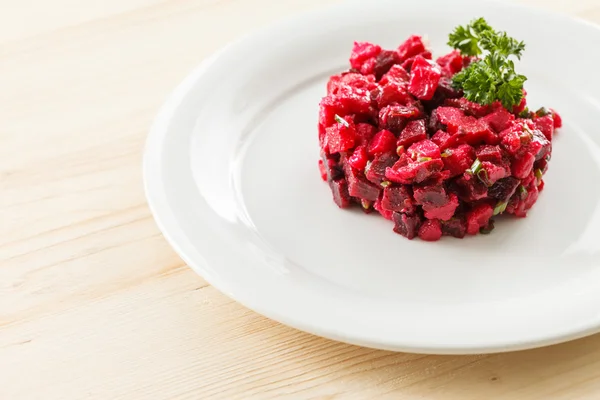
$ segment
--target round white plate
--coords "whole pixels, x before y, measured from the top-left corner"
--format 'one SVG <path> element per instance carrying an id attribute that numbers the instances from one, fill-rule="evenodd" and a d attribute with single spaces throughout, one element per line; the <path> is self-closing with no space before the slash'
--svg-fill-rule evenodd
<path id="1" fill-rule="evenodd" d="M 495 352 L 539 346 L 580 337 L 600 329 L 600 82 L 598 78 L 600 31 L 592 25 L 521 6 L 475 0 L 422 0 L 415 2 L 386 1 L 349 3 L 303 15 L 243 38 L 204 63 L 176 89 L 158 116 L 147 143 L 144 170 L 147 198 L 161 230 L 182 258 L 211 284 L 253 310 L 301 330 L 350 343 L 391 350 L 433 353 Z M 493 233 L 459 240 L 450 237 L 434 243 L 408 240 L 392 232 L 392 223 L 378 216 L 338 209 L 318 171 L 317 114 L 328 76 L 345 68 L 353 41 L 372 41 L 393 49 L 412 33 L 427 35 L 437 56 L 448 50 L 445 45 L 450 29 L 482 15 L 493 25 L 528 44 L 519 70 L 528 76 L 529 105 L 554 107 L 563 115 L 564 127 L 558 133 L 544 191 L 527 218 L 499 220 Z"/>

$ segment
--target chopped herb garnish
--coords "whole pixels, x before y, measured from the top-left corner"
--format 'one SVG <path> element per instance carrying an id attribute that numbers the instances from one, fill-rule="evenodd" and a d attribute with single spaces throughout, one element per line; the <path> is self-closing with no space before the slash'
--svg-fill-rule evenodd
<path id="1" fill-rule="evenodd" d="M 365 175 L 367 175 L 371 167 L 372 162 L 371 161 L 367 161 L 364 172 Z"/>
<path id="2" fill-rule="evenodd" d="M 508 204 L 509 203 L 505 201 L 503 202 L 498 202 L 495 207 L 493 211 L 493 216 L 501 214 L 505 211 Z"/>
<path id="3" fill-rule="evenodd" d="M 452 151 L 448 149 L 445 150 L 445 151 L 441 153 L 441 157 L 444 158 L 446 158 L 452 155 Z"/>
<path id="4" fill-rule="evenodd" d="M 536 169 L 535 171 L 535 175 L 537 179 L 541 180 L 543 176 L 543 174 L 541 170 L 542 169 Z"/>
<path id="5" fill-rule="evenodd" d="M 526 200 L 527 196 L 528 196 L 528 192 L 526 188 L 522 185 L 519 186 L 519 191 L 521 199 L 522 200 Z"/>
<path id="6" fill-rule="evenodd" d="M 399 146 L 398 146 L 396 150 L 399 157 L 400 156 L 405 152 L 405 147 L 401 145 Z"/>
<path id="7" fill-rule="evenodd" d="M 433 158 L 429 157 L 420 156 L 419 158 L 418 156 L 417 162 L 420 162 L 431 161 L 432 159 Z"/>
<path id="8" fill-rule="evenodd" d="M 382 181 L 380 185 L 385 188 L 390 186 L 391 184 L 391 182 L 386 180 L 387 181 Z"/>
<path id="9" fill-rule="evenodd" d="M 477 172 L 477 176 L 482 183 L 483 183 L 488 187 L 492 186 L 492 184 L 489 179 L 488 173 L 486 172 L 488 171 L 483 168 L 479 168 L 481 169 Z"/>
<path id="10" fill-rule="evenodd" d="M 336 114 L 334 116 L 335 121 L 343 125 L 347 128 L 350 127 L 350 124 L 343 118 Z"/>
<path id="11" fill-rule="evenodd" d="M 367 200 L 361 199 L 361 204 L 364 209 L 367 210 L 371 207 L 371 202 Z"/>
<path id="12" fill-rule="evenodd" d="M 518 114 L 519 118 L 522 118 L 527 119 L 532 117 L 532 114 L 528 108 L 529 107 L 525 107 L 525 109 L 520 113 Z"/>
<path id="13" fill-rule="evenodd" d="M 548 162 L 551 160 L 551 156 L 549 153 L 547 156 L 546 154 L 545 161 Z"/>
<path id="14" fill-rule="evenodd" d="M 482 17 L 473 21 L 466 26 L 458 26 L 449 36 L 448 44 L 467 56 L 484 56 L 472 62 L 472 64 L 453 76 L 453 86 L 463 90 L 465 98 L 476 103 L 486 105 L 498 100 L 508 109 L 519 104 L 523 97 L 523 84 L 527 79 L 524 75 L 520 75 L 515 72 L 514 62 L 508 58 L 513 55 L 519 60 L 525 48 L 525 44 L 507 36 L 506 32 L 496 32 Z"/>
<path id="15" fill-rule="evenodd" d="M 480 170 L 481 170 L 482 166 L 482 165 L 481 161 L 477 158 L 476 158 L 471 167 L 471 168 L 466 171 L 468 173 L 472 175 L 477 175 Z"/>

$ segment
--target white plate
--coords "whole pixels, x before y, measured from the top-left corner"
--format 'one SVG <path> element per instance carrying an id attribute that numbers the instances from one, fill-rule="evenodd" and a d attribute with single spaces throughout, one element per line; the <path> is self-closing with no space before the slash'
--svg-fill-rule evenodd
<path id="1" fill-rule="evenodd" d="M 232 44 L 192 73 L 175 91 L 159 114 L 148 139 L 144 169 L 148 201 L 161 230 L 184 260 L 214 286 L 253 310 L 301 330 L 350 343 L 391 350 L 434 353 L 466 353 L 503 351 L 544 345 L 590 334 L 600 328 L 600 131 L 600 81 L 598 77 L 600 31 L 592 25 L 515 5 L 471 1 L 422 0 L 408 3 L 392 1 L 350 3 L 289 19 Z M 392 224 L 381 217 L 337 209 L 318 173 L 317 112 L 328 75 L 346 68 L 352 41 L 372 41 L 393 49 L 411 33 L 427 34 L 436 55 L 443 54 L 449 30 L 482 15 L 493 25 L 528 43 L 520 69 L 528 78 L 529 104 L 552 106 L 561 112 L 565 125 L 558 135 L 543 194 L 527 218 L 500 221 L 492 234 L 459 239 L 449 238 L 433 243 L 406 239 L 392 232 Z"/>

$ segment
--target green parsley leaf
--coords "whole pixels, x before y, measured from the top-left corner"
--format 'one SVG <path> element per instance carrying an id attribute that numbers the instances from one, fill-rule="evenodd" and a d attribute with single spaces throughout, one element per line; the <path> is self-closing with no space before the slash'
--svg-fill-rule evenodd
<path id="1" fill-rule="evenodd" d="M 482 17 L 465 26 L 458 26 L 449 36 L 449 45 L 458 50 L 465 56 L 484 56 L 473 61 L 469 66 L 453 76 L 452 81 L 454 87 L 463 90 L 466 99 L 483 105 L 487 105 L 499 100 L 505 108 L 510 109 L 514 106 L 519 104 L 523 96 L 523 85 L 527 78 L 515 72 L 514 62 L 508 58 L 513 56 L 520 60 L 525 48 L 525 43 L 508 36 L 505 32 L 496 32 Z"/>

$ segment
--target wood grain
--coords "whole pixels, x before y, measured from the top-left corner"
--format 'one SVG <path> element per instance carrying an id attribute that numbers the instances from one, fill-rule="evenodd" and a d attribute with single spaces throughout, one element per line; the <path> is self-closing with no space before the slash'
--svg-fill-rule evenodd
<path id="1" fill-rule="evenodd" d="M 600 335 L 543 349 L 506 354 L 456 357 L 400 354 L 355 347 L 305 334 L 259 316 L 223 296 L 185 266 L 161 237 L 144 202 L 141 179 L 142 148 L 151 119 L 171 89 L 202 59 L 241 34 L 278 18 L 334 1 L 308 0 L 113 0 L 95 1 L 63 0 L 0 0 L 0 301 L 0 399 L 155 399 L 258 398 L 347 399 L 362 398 L 479 400 L 484 399 L 600 399 Z M 532 0 L 528 3 L 600 22 L 600 4 L 596 1 Z"/>

